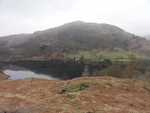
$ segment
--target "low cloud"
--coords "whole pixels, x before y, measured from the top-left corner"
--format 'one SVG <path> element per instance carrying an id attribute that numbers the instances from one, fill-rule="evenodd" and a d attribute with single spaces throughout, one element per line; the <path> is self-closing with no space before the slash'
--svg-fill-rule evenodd
<path id="1" fill-rule="evenodd" d="M 139 35 L 150 34 L 148 30 L 149 28 L 150 30 L 150 12 L 149 14 L 150 8 L 150 1 L 148 0 L 95 0 L 93 3 L 93 0 L 43 0 L 28 0 L 30 1 L 24 0 L 0 0 L 0 30 L 1 28 L 0 36 L 13 34 L 24 33 L 31 33 L 38 30 L 42 30 L 54 27 L 56 27 L 65 23 L 71 22 L 74 21 L 79 20 L 87 22 L 104 23 L 112 24 L 122 28 L 124 30 L 134 34 Z"/>

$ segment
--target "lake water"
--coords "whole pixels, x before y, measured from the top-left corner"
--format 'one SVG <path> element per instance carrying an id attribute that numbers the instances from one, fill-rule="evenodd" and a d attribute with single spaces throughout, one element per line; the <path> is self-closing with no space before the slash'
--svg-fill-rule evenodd
<path id="1" fill-rule="evenodd" d="M 54 80 L 60 80 L 65 79 L 63 80 L 75 78 L 77 77 L 80 77 L 86 64 L 85 64 L 78 62 L 79 63 L 71 62 L 63 62 L 57 61 L 59 62 L 53 61 L 55 62 L 45 61 L 17 61 L 15 62 L 7 62 L 3 63 L 4 67 L 4 73 L 11 76 L 10 79 L 20 79 L 32 77 L 43 78 Z"/>
<path id="2" fill-rule="evenodd" d="M 15 62 L 7 62 L 3 63 L 4 65 L 4 73 L 11 76 L 10 79 L 22 79 L 31 77 L 44 78 L 52 80 L 64 80 L 71 79 L 79 77 L 81 77 L 86 65 L 88 65 L 89 69 L 89 72 L 92 73 L 95 69 L 100 70 L 102 69 L 102 63 L 100 62 L 89 62 L 88 64 L 84 62 L 76 61 L 77 62 L 69 61 L 17 61 Z"/>
<path id="3" fill-rule="evenodd" d="M 12 76 L 8 79 L 21 79 L 33 77 L 39 78 L 43 78 L 51 80 L 61 80 L 59 78 L 55 78 L 49 75 L 43 74 L 38 74 L 31 71 L 22 71 L 10 70 L 6 70 L 3 72 L 7 75 Z"/>
<path id="4" fill-rule="evenodd" d="M 4 73 L 11 76 L 9 79 L 22 79 L 31 77 L 42 78 L 53 80 L 62 80 L 71 79 L 79 77 L 81 77 L 82 74 L 86 65 L 88 65 L 89 69 L 89 72 L 92 73 L 95 69 L 100 70 L 102 69 L 102 62 L 89 62 L 88 64 L 83 62 L 79 62 L 65 61 L 17 61 L 15 62 L 3 62 L 4 69 Z M 143 62 L 145 66 L 150 66 L 150 62 L 146 61 L 147 62 Z M 123 66 L 123 63 L 121 63 L 121 66 Z M 117 65 L 120 64 L 118 61 Z"/>

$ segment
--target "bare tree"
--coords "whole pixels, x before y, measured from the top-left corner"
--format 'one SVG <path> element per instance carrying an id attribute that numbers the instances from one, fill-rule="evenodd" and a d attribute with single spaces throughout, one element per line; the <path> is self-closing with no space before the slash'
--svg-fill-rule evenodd
<path id="1" fill-rule="evenodd" d="M 127 65 L 124 70 L 123 75 L 124 78 L 136 78 L 140 76 L 142 74 L 140 70 L 141 67 L 139 61 L 133 53 L 129 55 L 129 63 L 128 61 Z"/>
<path id="2" fill-rule="evenodd" d="M 83 74 L 82 72 L 82 77 L 89 77 L 90 75 L 89 70 L 87 65 L 86 64 Z"/>

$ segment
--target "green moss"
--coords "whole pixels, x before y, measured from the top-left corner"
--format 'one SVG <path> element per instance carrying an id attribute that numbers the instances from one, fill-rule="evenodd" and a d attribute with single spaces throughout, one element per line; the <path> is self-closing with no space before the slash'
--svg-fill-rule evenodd
<path id="1" fill-rule="evenodd" d="M 73 92 L 77 92 L 83 90 L 84 90 L 89 87 L 88 83 L 80 83 L 80 84 L 73 86 L 68 86 L 62 89 L 59 93 L 60 94 L 68 93 Z"/>
<path id="2" fill-rule="evenodd" d="M 126 85 L 121 85 L 119 86 L 125 88 L 130 87 Z"/>
<path id="3" fill-rule="evenodd" d="M 112 86 L 112 84 L 108 82 L 104 83 L 99 84 L 102 85 Z"/>
<path id="4" fill-rule="evenodd" d="M 103 83 L 99 83 L 97 82 L 92 84 L 97 85 L 103 85 L 112 86 L 112 83 L 107 82 Z"/>
<path id="5" fill-rule="evenodd" d="M 84 100 L 84 98 L 83 97 L 79 97 L 79 100 Z"/>
<path id="6" fill-rule="evenodd" d="M 3 82 L 3 80 L 0 80 L 0 82 Z"/>
<path id="7" fill-rule="evenodd" d="M 123 81 L 116 81 L 119 83 L 123 83 Z"/>
<path id="8" fill-rule="evenodd" d="M 94 100 L 90 100 L 90 102 L 95 103 L 96 103 L 98 102 Z"/>
<path id="9" fill-rule="evenodd" d="M 97 83 L 92 83 L 95 85 L 102 85 L 100 83 L 96 82 Z"/>
<path id="10" fill-rule="evenodd" d="M 73 95 L 69 95 L 68 98 L 71 99 L 71 100 L 77 98 Z"/>
<path id="11" fill-rule="evenodd" d="M 70 82 L 67 82 L 67 84 L 70 84 Z"/>

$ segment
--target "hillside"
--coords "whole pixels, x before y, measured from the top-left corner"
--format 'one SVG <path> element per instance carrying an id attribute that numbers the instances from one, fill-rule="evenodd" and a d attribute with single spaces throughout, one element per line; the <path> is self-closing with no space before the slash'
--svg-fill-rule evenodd
<path id="1" fill-rule="evenodd" d="M 150 113 L 150 92 L 143 88 L 144 84 L 142 81 L 127 79 L 121 79 L 110 77 L 104 76 L 102 77 L 86 77 L 88 78 L 83 77 L 72 79 L 73 80 L 63 81 L 49 80 L 37 78 L 32 78 L 16 80 L 9 80 L 0 83 L 0 111 L 5 111 L 8 113 L 130 113 Z M 67 86 L 72 86 L 77 85 L 83 83 L 89 85 L 86 89 L 79 91 L 71 92 L 63 94 L 59 94 L 60 91 Z M 147 84 L 147 89 L 150 88 L 150 84 Z"/>
<path id="2" fill-rule="evenodd" d="M 149 41 L 144 38 L 136 36 L 130 33 L 126 32 L 122 29 L 113 25 L 105 24 L 90 23 L 86 23 L 81 21 L 76 21 L 74 22 L 65 24 L 61 26 L 55 28 L 47 29 L 48 30 L 34 32 L 33 34 L 25 34 L 8 36 L 4 37 L 0 37 L 0 56 L 1 60 L 10 60 L 28 58 L 35 58 L 58 59 L 66 59 L 70 58 L 75 57 L 79 58 L 80 55 L 84 55 L 84 52 L 88 52 L 89 56 L 87 59 L 93 58 L 94 59 L 98 59 L 98 57 L 100 57 L 103 52 L 118 52 L 119 55 L 125 56 L 127 57 L 129 52 L 134 52 L 140 57 L 144 57 L 148 58 L 150 55 L 150 41 Z M 119 56 L 115 56 L 116 59 Z"/>
<path id="3" fill-rule="evenodd" d="M 9 75 L 5 75 L 5 74 L 0 72 L 0 82 L 4 80 L 7 80 L 10 76 Z"/>

